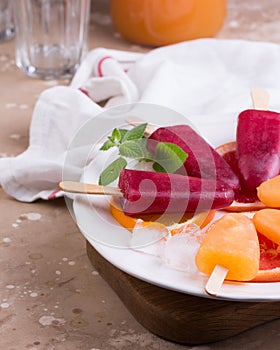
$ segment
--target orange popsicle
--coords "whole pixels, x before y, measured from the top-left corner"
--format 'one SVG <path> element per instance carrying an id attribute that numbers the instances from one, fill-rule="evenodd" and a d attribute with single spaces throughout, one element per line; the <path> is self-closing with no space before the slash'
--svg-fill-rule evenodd
<path id="1" fill-rule="evenodd" d="M 269 207 L 278 208 L 280 208 L 280 175 L 277 176 L 272 178 L 268 180 L 263 182 L 257 189 L 257 194 L 260 201 Z"/>
<path id="2" fill-rule="evenodd" d="M 280 245 L 280 210 L 267 208 L 268 209 L 263 209 L 259 211 L 254 215 L 253 220 L 255 226 L 258 231 L 259 232 L 268 238 L 272 241 Z"/>
<path id="3" fill-rule="evenodd" d="M 230 213 L 225 215 L 218 220 L 208 229 L 199 249 L 196 256 L 196 264 L 199 270 L 206 274 L 211 275 L 214 269 L 218 265 L 223 267 L 228 270 L 226 277 L 228 280 L 247 281 L 253 279 L 256 275 L 259 269 L 260 252 L 258 238 L 256 230 L 251 220 L 243 214 L 237 213 Z"/>

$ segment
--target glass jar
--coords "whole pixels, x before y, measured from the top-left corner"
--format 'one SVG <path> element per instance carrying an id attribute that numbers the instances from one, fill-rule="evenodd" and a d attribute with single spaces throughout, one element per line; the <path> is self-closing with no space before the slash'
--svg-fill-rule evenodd
<path id="1" fill-rule="evenodd" d="M 213 37 L 222 27 L 226 14 L 226 0 L 111 0 L 111 15 L 113 24 L 116 30 L 125 38 L 131 41 L 138 43 L 155 46 L 165 45 L 198 38 L 209 37 Z"/>

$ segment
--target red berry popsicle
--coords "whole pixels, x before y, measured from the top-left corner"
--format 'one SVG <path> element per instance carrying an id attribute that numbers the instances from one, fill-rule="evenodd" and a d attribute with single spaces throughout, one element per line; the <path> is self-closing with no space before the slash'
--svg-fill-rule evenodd
<path id="1" fill-rule="evenodd" d="M 280 114 L 272 111 L 258 110 L 249 109 L 244 111 L 239 114 L 236 138 L 237 152 L 238 166 L 246 189 L 253 191 L 263 182 L 278 175 L 280 172 Z"/>
<path id="2" fill-rule="evenodd" d="M 120 196 L 122 203 L 124 214 L 138 217 L 141 214 L 172 214 L 172 216 L 180 217 L 187 212 L 200 212 L 212 209 L 220 209 L 228 207 L 234 201 L 234 191 L 230 186 L 223 182 L 186 176 L 185 175 L 164 173 L 149 171 L 124 169 L 120 172 L 118 187 L 103 186 L 70 181 L 62 181 L 59 185 L 60 189 L 66 192 L 102 195 L 107 195 Z"/>
<path id="3" fill-rule="evenodd" d="M 149 171 L 133 170 L 123 169 L 120 175 L 118 186 L 123 195 L 123 210 L 126 215 L 153 214 L 176 213 L 183 214 L 186 212 L 190 212 L 224 208 L 230 205 L 234 198 L 234 192 L 230 186 L 222 182 L 192 177 L 176 174 L 161 173 Z"/>
<path id="4" fill-rule="evenodd" d="M 205 140 L 188 125 L 176 125 L 174 126 L 157 128 L 148 138 L 147 147 L 154 154 L 157 142 L 166 142 L 175 144 L 182 148 L 188 155 L 188 157 L 183 166 L 179 171 L 180 173 L 195 177 L 226 182 L 233 190 L 237 190 L 240 188 L 239 179 L 227 163 Z"/>

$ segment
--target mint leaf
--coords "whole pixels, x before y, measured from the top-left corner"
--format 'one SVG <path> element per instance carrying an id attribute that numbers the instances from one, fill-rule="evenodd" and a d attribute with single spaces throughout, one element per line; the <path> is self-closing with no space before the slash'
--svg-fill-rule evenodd
<path id="1" fill-rule="evenodd" d="M 108 166 L 104 169 L 100 175 L 99 180 L 99 185 L 101 185 L 105 186 L 111 183 L 118 178 L 119 174 L 120 174 L 121 170 L 125 168 L 127 164 L 126 160 L 122 157 L 119 157 Z"/>
<path id="2" fill-rule="evenodd" d="M 123 129 L 117 129 L 115 128 L 110 136 L 106 137 L 109 139 L 101 146 L 100 150 L 105 151 L 113 147 L 118 147 L 119 145 L 122 141 L 124 137 L 127 132 L 127 130 Z"/>
<path id="3" fill-rule="evenodd" d="M 105 151 L 115 146 L 116 146 L 115 143 L 110 140 L 108 140 L 101 146 L 100 150 Z"/>
<path id="4" fill-rule="evenodd" d="M 149 157 L 149 154 L 146 148 L 146 144 L 147 140 L 143 138 L 139 140 L 124 141 L 119 147 L 119 151 L 120 155 L 126 157 L 136 159 L 141 159 Z"/>
<path id="5" fill-rule="evenodd" d="M 121 135 L 120 130 L 115 128 L 112 133 L 111 138 L 115 143 L 117 141 L 118 143 L 121 139 Z"/>
<path id="6" fill-rule="evenodd" d="M 123 141 L 137 140 L 141 139 L 144 135 L 145 130 L 147 126 L 147 123 L 143 123 L 145 124 L 141 124 L 128 131 L 127 132 L 124 136 Z"/>
<path id="7" fill-rule="evenodd" d="M 119 129 L 120 134 L 121 136 L 120 143 L 122 143 L 124 138 L 124 137 L 128 131 L 129 130 L 123 129 Z"/>
<path id="8" fill-rule="evenodd" d="M 165 142 L 159 142 L 156 147 L 154 170 L 163 172 L 172 173 L 174 172 L 183 165 L 188 156 L 180 147 L 174 144 Z"/>

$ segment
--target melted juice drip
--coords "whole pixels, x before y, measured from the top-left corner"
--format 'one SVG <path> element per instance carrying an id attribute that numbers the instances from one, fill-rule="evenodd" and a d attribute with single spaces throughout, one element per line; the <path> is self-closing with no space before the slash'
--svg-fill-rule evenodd
<path id="1" fill-rule="evenodd" d="M 226 153 L 223 157 L 225 161 L 229 164 L 231 168 L 238 177 L 240 181 L 241 186 L 241 190 L 235 192 L 235 200 L 240 203 L 252 203 L 256 201 L 258 201 L 257 193 L 256 191 L 252 192 L 248 190 L 245 186 L 241 175 L 238 167 L 238 163 L 235 150 Z"/>

